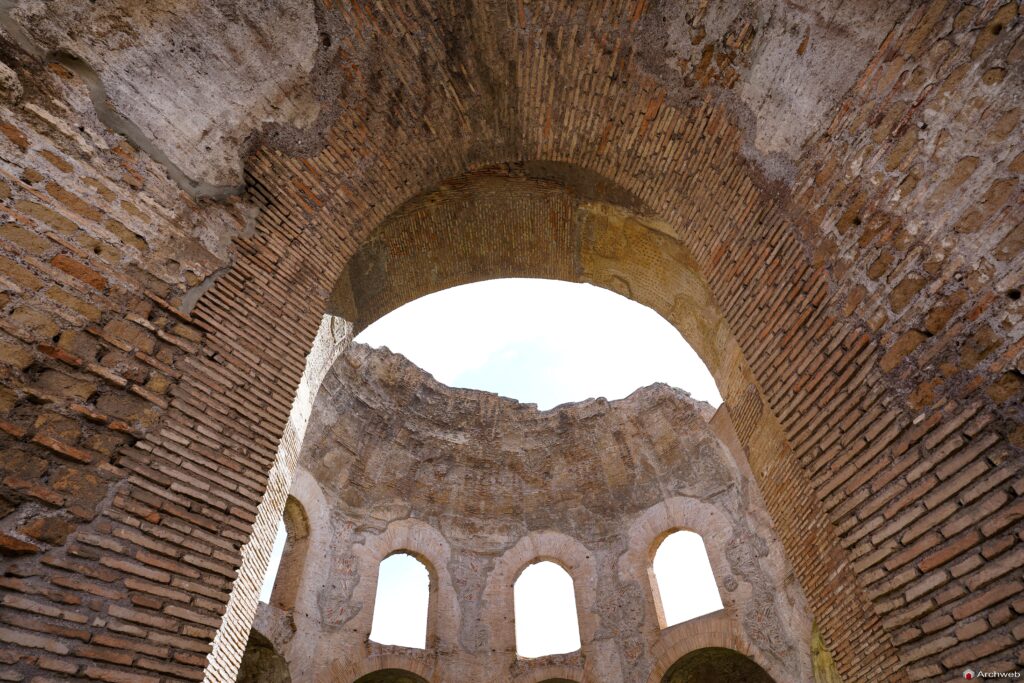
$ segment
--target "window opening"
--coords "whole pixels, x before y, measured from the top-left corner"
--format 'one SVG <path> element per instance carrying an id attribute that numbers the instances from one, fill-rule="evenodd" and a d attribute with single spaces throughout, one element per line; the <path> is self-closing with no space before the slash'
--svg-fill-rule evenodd
<path id="1" fill-rule="evenodd" d="M 514 605 L 516 648 L 520 656 L 529 658 L 573 652 L 581 648 L 573 579 L 561 566 L 549 561 L 540 561 L 525 568 L 514 584 Z"/>
<path id="2" fill-rule="evenodd" d="M 400 552 L 389 556 L 380 562 L 370 639 L 380 644 L 395 645 L 423 649 L 426 645 L 430 584 L 430 576 L 427 567 L 413 556 Z"/>
<path id="3" fill-rule="evenodd" d="M 723 605 L 704 543 L 700 535 L 690 531 L 677 531 L 666 537 L 659 546 L 654 556 L 653 565 L 656 598 L 660 599 L 660 605 L 664 628 L 722 609 Z"/>

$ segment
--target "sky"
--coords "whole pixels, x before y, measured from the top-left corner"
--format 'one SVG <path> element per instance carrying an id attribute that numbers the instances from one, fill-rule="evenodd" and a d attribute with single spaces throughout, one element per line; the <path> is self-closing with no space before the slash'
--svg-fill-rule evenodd
<path id="1" fill-rule="evenodd" d="M 514 585 L 513 592 L 515 619 L 516 651 L 521 657 L 535 657 L 573 652 L 580 648 L 580 641 L 577 608 L 575 600 L 573 578 L 561 567 L 549 560 L 530 565 L 523 570 Z"/>
<path id="2" fill-rule="evenodd" d="M 625 397 L 638 388 L 659 381 L 681 388 L 716 407 L 722 402 L 714 382 L 703 363 L 672 325 L 651 309 L 609 291 L 589 285 L 531 279 L 502 279 L 455 287 L 410 302 L 369 326 L 356 339 L 360 342 L 401 353 L 446 385 L 490 391 L 547 409 L 565 403 L 601 396 L 611 400 Z"/>
<path id="3" fill-rule="evenodd" d="M 386 558 L 380 563 L 377 588 L 370 637 L 373 641 L 384 644 L 421 648 L 425 647 L 429 597 L 429 573 L 425 566 L 415 558 L 405 553 L 397 553 Z"/>
<path id="4" fill-rule="evenodd" d="M 610 400 L 621 399 L 641 387 L 660 381 L 687 391 L 694 397 L 717 407 L 722 402 L 711 374 L 674 327 L 653 310 L 609 291 L 589 285 L 530 279 L 502 279 L 455 287 L 410 302 L 370 325 L 355 341 L 400 353 L 446 385 L 489 391 L 546 409 L 565 403 L 602 396 Z M 514 588 L 518 654 L 531 657 L 572 651 L 580 647 L 571 576 L 550 561 L 525 568 Z M 395 554 L 381 563 L 371 636 L 378 643 L 424 647 L 429 579 L 425 567 L 409 555 Z M 684 531 L 668 537 L 659 548 L 654 566 L 669 625 L 722 608 L 700 536 Z M 281 523 L 260 601 L 268 602 L 286 536 Z"/>
<path id="5" fill-rule="evenodd" d="M 270 598 L 286 540 L 287 536 L 283 520 L 279 520 L 278 527 L 268 566 L 268 570 L 265 576 L 260 595 L 259 601 L 265 603 L 269 603 Z"/>
<path id="6" fill-rule="evenodd" d="M 715 579 L 702 539 L 698 534 L 688 531 L 678 531 L 665 538 L 656 553 L 653 563 L 653 567 L 661 599 L 667 627 L 723 608 Z"/>

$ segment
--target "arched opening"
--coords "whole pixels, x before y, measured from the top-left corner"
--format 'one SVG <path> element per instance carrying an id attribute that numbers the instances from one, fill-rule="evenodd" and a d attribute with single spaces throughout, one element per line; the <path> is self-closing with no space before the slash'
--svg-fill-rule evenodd
<path id="1" fill-rule="evenodd" d="M 371 630 L 369 638 L 376 643 L 422 649 L 426 647 L 430 604 L 431 581 L 430 572 L 424 563 L 406 552 L 397 552 L 382 560 L 379 567 Z"/>
<path id="2" fill-rule="evenodd" d="M 723 605 L 708 555 L 702 537 L 692 531 L 680 530 L 669 534 L 658 544 L 651 565 L 651 583 L 661 629 L 722 609 Z"/>
<path id="3" fill-rule="evenodd" d="M 731 649 L 725 648 L 711 647 L 699 649 L 689 653 L 678 660 L 668 669 L 661 679 L 661 683 L 734 683 L 740 681 L 747 683 L 775 683 L 774 679 L 760 666 L 750 658 Z"/>
<path id="4" fill-rule="evenodd" d="M 706 365 L 727 401 L 730 388 L 745 390 L 751 378 L 735 363 L 742 355 L 728 331 L 694 257 L 670 227 L 655 218 L 637 198 L 591 173 L 564 164 L 548 163 L 530 170 L 541 174 L 539 178 L 523 177 L 520 170 L 498 169 L 465 174 L 414 197 L 384 220 L 349 260 L 334 284 L 327 311 L 351 322 L 357 334 L 392 311 L 426 295 L 470 283 L 503 278 L 537 278 L 595 285 L 653 309 L 675 327 Z"/>
<path id="5" fill-rule="evenodd" d="M 385 669 L 367 674 L 357 679 L 354 683 L 429 683 L 426 679 L 414 673 L 405 670 L 397 669 Z"/>
<path id="6" fill-rule="evenodd" d="M 365 329 L 355 341 L 398 352 L 448 386 L 489 391 L 547 410 L 558 405 L 599 397 L 614 400 L 624 398 L 639 388 L 659 382 L 684 389 L 693 397 L 716 407 L 722 402 L 714 380 L 700 358 L 672 325 L 655 310 L 608 290 L 588 284 L 531 278 L 507 278 L 462 285 L 423 296 L 392 311 Z"/>
<path id="7" fill-rule="evenodd" d="M 274 582 L 269 602 L 276 607 L 285 610 L 295 609 L 295 601 L 301 582 L 306 559 L 309 537 L 309 524 L 307 516 L 301 504 L 291 495 L 287 499 L 275 546 L 277 548 L 283 533 L 284 539 L 275 579 L 268 570 L 268 578 Z"/>
<path id="8" fill-rule="evenodd" d="M 237 675 L 236 683 L 291 683 L 291 678 L 287 662 L 276 650 L 270 640 L 255 630 L 251 630 Z"/>
<path id="9" fill-rule="evenodd" d="M 554 562 L 540 561 L 526 567 L 515 581 L 513 590 L 516 645 L 517 654 L 522 657 L 531 658 L 573 652 L 580 649 L 579 625 L 573 579 L 566 570 Z"/>
<path id="10" fill-rule="evenodd" d="M 616 205 L 604 203 L 608 198 L 589 196 L 573 187 L 519 177 L 500 177 L 474 172 L 417 197 L 391 214 L 354 253 L 334 285 L 327 311 L 352 322 L 356 333 L 405 302 L 442 289 L 495 277 L 540 277 L 595 284 L 647 305 L 669 320 L 691 343 L 712 372 L 723 395 L 736 409 L 738 438 L 750 457 L 753 470 L 761 476 L 779 456 L 777 444 L 784 442 L 774 416 L 766 408 L 746 358 L 721 315 L 693 254 L 676 236 L 676 231 L 652 218 L 643 208 L 616 197 Z M 480 220 L 481 213 L 500 214 L 502 220 Z M 783 510 L 783 517 L 797 514 L 792 510 Z"/>

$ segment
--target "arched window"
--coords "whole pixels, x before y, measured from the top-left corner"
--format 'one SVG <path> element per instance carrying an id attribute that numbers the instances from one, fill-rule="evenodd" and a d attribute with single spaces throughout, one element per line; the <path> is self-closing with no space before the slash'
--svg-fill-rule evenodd
<path id="1" fill-rule="evenodd" d="M 514 606 L 516 649 L 519 655 L 528 658 L 567 653 L 580 649 L 580 638 L 573 579 L 563 568 L 553 562 L 541 561 L 526 567 L 514 583 Z"/>
<path id="2" fill-rule="evenodd" d="M 427 626 L 430 596 L 430 574 L 426 566 L 416 558 L 406 553 L 398 552 L 380 562 L 370 637 L 376 643 L 425 649 L 427 636 Z"/>
<path id="3" fill-rule="evenodd" d="M 677 531 L 666 537 L 660 544 L 654 556 L 652 583 L 660 624 L 664 628 L 722 609 L 723 605 L 707 553 L 701 536 L 691 531 Z"/>
<path id="4" fill-rule="evenodd" d="M 309 540 L 309 522 L 305 511 L 299 501 L 290 495 L 286 502 L 275 548 L 283 541 L 283 548 L 280 554 L 279 566 L 270 599 L 271 604 L 284 610 L 293 610 L 303 575 Z"/>

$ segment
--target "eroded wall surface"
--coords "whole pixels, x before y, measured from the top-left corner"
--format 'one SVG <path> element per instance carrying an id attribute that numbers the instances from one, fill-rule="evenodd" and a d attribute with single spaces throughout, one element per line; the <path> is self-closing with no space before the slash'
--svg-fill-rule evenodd
<path id="1" fill-rule="evenodd" d="M 942 680 L 966 668 L 1021 668 L 1021 530 L 1024 523 L 1022 333 L 1022 26 L 1020 2 L 822 3 L 514 2 L 463 3 L 208 3 L 4 2 L 0 91 L 2 192 L 0 372 L 2 379 L 2 662 L 18 676 L 232 680 L 241 657 L 272 532 L 258 511 L 282 509 L 280 490 L 264 496 L 310 347 L 344 265 L 398 208 L 449 180 L 494 166 L 556 161 L 590 175 L 600 199 L 655 218 L 687 249 L 707 297 L 692 304 L 717 319 L 722 340 L 750 370 L 730 380 L 727 401 L 765 502 L 837 668 L 846 679 Z M 513 262 L 518 246 L 498 239 L 505 218 L 494 215 L 467 238 L 477 253 L 496 245 Z M 244 193 L 210 200 L 173 170 L 176 166 L 213 183 L 243 181 Z M 602 275 L 613 275 L 630 252 L 611 250 Z M 236 38 L 263 55 L 223 48 Z"/>
<path id="2" fill-rule="evenodd" d="M 310 534 L 295 604 L 268 608 L 257 624 L 289 624 L 269 629 L 295 680 L 351 680 L 399 661 L 431 681 L 567 679 L 614 682 L 659 680 L 665 669 L 657 659 L 660 649 L 679 656 L 702 646 L 734 647 L 760 661 L 780 681 L 811 681 L 810 620 L 803 597 L 751 478 L 705 422 L 714 410 L 663 384 L 645 388 L 620 401 L 591 400 L 545 411 L 488 393 L 446 387 L 399 355 L 354 344 L 327 374 L 315 403 L 291 495 L 308 511 Z M 581 652 L 529 660 L 516 657 L 511 586 L 521 569 L 542 558 L 560 563 L 574 578 L 582 644 Z M 726 610 L 661 631 L 648 572 L 654 551 L 663 536 L 682 527 L 703 535 Z M 432 571 L 434 584 L 426 650 L 380 645 L 369 641 L 379 561 L 402 549 L 422 559 Z"/>

